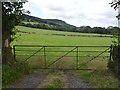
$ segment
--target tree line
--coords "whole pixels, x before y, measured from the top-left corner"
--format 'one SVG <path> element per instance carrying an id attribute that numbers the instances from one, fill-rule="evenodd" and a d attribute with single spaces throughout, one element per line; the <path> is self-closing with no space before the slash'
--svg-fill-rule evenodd
<path id="1" fill-rule="evenodd" d="M 110 26 L 106 28 L 104 27 L 93 27 L 93 28 L 89 26 L 85 26 L 75 27 L 71 27 L 63 25 L 51 25 L 43 23 L 32 24 L 31 22 L 25 23 L 23 22 L 18 25 L 34 28 L 45 29 L 60 31 L 76 32 L 83 33 L 89 33 L 104 34 L 117 34 L 117 33 L 119 29 L 120 28 L 116 27 Z"/>
<path id="2" fill-rule="evenodd" d="M 25 24 L 24 22 L 19 24 L 20 26 L 24 26 L 33 28 L 46 29 L 60 31 L 70 31 L 71 32 L 76 31 L 76 27 L 72 27 L 61 25 L 52 25 L 41 23 L 36 24 L 26 23 Z"/>

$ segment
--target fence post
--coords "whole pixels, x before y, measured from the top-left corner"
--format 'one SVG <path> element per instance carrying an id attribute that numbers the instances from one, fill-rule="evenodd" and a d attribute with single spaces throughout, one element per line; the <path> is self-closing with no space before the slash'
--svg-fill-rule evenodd
<path id="1" fill-rule="evenodd" d="M 76 47 L 77 51 L 76 49 L 76 69 L 78 69 L 78 47 Z"/>
<path id="2" fill-rule="evenodd" d="M 14 59 L 16 62 L 16 55 L 15 50 L 15 46 L 14 44 L 13 49 Z"/>
<path id="3" fill-rule="evenodd" d="M 47 68 L 46 65 L 46 56 L 45 49 L 45 45 L 44 48 L 44 58 L 45 64 L 45 68 Z"/>
<path id="4" fill-rule="evenodd" d="M 110 47 L 110 62 L 112 59 L 112 44 Z"/>

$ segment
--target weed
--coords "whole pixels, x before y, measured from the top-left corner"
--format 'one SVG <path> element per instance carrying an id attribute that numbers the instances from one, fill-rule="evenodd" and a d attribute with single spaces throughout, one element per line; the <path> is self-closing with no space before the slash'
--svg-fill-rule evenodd
<path id="1" fill-rule="evenodd" d="M 40 84 L 38 88 L 42 87 L 43 88 L 63 88 L 65 85 L 65 77 L 62 71 L 54 71 L 50 73 L 49 74 L 45 80 L 43 82 L 41 86 Z"/>
<path id="2" fill-rule="evenodd" d="M 30 68 L 29 68 L 27 63 L 25 63 L 17 62 L 14 67 L 9 65 L 3 65 L 2 70 L 3 68 L 2 72 L 3 70 L 2 75 L 2 85 L 5 86 L 10 84 L 14 82 L 18 79 L 22 77 L 23 75 L 28 74 L 29 74 L 30 70 Z"/>
<path id="3" fill-rule="evenodd" d="M 63 88 L 64 86 L 64 82 L 59 78 L 55 78 L 50 84 L 46 84 L 42 87 L 45 88 Z"/>
<path id="4" fill-rule="evenodd" d="M 114 76 L 110 71 L 106 70 L 101 70 L 97 71 L 97 70 L 93 72 L 90 78 L 90 82 L 95 85 L 99 88 L 118 88 L 118 79 L 114 77 Z"/>

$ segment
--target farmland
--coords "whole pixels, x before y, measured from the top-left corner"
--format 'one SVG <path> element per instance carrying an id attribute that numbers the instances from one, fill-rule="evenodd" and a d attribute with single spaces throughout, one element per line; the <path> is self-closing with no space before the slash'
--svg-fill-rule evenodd
<path id="1" fill-rule="evenodd" d="M 49 3 L 42 3 L 42 1 L 38 4 L 42 4 L 37 7 L 38 3 L 32 2 L 32 8 L 36 9 L 37 13 L 25 9 L 24 4 L 28 1 L 22 2 L 13 2 L 9 0 L 9 2 L 2 3 L 2 34 L 2 68 L 1 66 L 2 72 L 2 89 L 13 88 L 22 88 L 20 89 L 29 88 L 52 88 L 50 89 L 59 88 L 114 88 L 118 88 L 120 83 L 119 82 L 119 72 L 118 65 L 117 61 L 119 61 L 119 44 L 119 40 L 116 38 L 119 38 L 119 33 L 118 35 L 119 28 L 113 23 L 108 20 L 106 16 L 106 13 L 102 12 L 98 13 L 94 11 L 94 17 L 91 16 L 91 14 L 86 13 L 85 8 L 81 12 L 80 8 L 84 7 L 86 3 L 90 6 L 93 4 L 87 2 L 83 3 L 82 7 L 76 6 L 75 7 L 67 4 L 74 4 L 78 3 L 81 4 L 82 2 L 66 2 L 67 5 L 64 6 L 62 2 L 58 3 L 57 9 L 53 2 Z M 34 14 L 32 13 L 43 17 L 30 16 Z M 61 11 L 65 11 L 65 13 L 60 13 Z M 31 6 L 28 2 L 27 6 Z M 98 7 L 97 10 L 102 11 Z M 112 1 L 111 4 L 115 4 Z M 52 8 L 48 7 L 52 5 Z M 46 9 L 42 9 L 46 6 Z M 107 11 L 108 7 L 105 11 Z M 105 7 L 105 1 L 104 4 Z"/>
<path id="2" fill-rule="evenodd" d="M 91 36 L 89 35 L 94 36 L 100 36 L 100 34 L 90 34 L 76 33 L 66 32 L 58 31 L 54 31 L 39 29 L 30 28 L 19 26 L 16 27 L 16 28 L 21 31 L 30 32 L 35 32 L 30 34 L 26 33 L 17 33 L 18 38 L 16 38 L 16 39 L 12 44 L 12 45 L 16 44 L 20 45 L 18 44 L 27 45 L 57 45 L 72 46 L 91 46 L 89 45 L 96 46 L 106 46 L 111 44 L 112 39 L 108 37 L 78 37 L 77 35 L 84 35 L 88 36 L 87 35 Z"/>
<path id="3" fill-rule="evenodd" d="M 17 26 L 18 33 L 16 35 L 16 39 L 10 44 L 13 45 L 41 45 L 41 47 L 20 47 L 16 47 L 16 58 L 19 60 L 25 60 L 34 53 L 44 46 L 110 46 L 112 39 L 113 38 L 107 37 L 103 37 L 106 36 L 110 36 L 110 35 L 92 34 L 69 32 L 57 31 L 46 30 L 40 29 L 31 28 L 19 26 Z M 64 57 L 59 60 L 60 62 L 55 63 L 55 65 L 54 67 L 61 63 L 62 66 L 60 66 L 60 67 L 64 68 L 68 67 L 67 68 L 71 67 L 76 68 L 76 52 L 77 48 L 73 47 L 46 47 L 46 56 L 47 66 L 68 52 L 72 50 L 73 51 L 69 53 Z M 106 47 L 82 47 L 78 47 L 78 50 L 82 52 L 78 52 L 78 60 L 79 64 L 86 62 L 98 55 L 106 49 L 108 48 Z M 44 67 L 45 64 L 44 59 L 45 59 L 44 54 L 44 49 L 41 50 L 41 51 L 37 53 L 28 60 L 31 64 L 32 67 Z M 96 59 L 96 60 L 100 59 L 101 60 L 106 59 L 103 57 L 109 57 L 109 52 L 107 52 L 100 55 L 102 56 Z M 104 60 L 103 62 L 106 63 L 108 59 Z M 68 64 L 70 65 L 62 65 L 64 63 L 63 62 Z M 67 60 L 69 60 L 69 64 L 68 62 Z M 42 65 L 39 64 L 42 63 Z M 40 61 L 41 59 L 41 63 Z M 84 67 L 83 65 L 82 67 Z M 88 51 L 90 52 L 87 52 Z M 92 51 L 94 52 L 91 52 Z M 75 65 L 72 65 L 73 64 Z"/>
<path id="4" fill-rule="evenodd" d="M 86 46 L 110 46 L 113 39 L 114 38 L 106 37 L 103 36 L 111 36 L 109 35 L 93 34 L 69 32 L 55 31 L 39 29 L 17 26 L 18 31 L 16 34 L 15 39 L 11 44 L 11 46 L 16 45 L 18 46 L 15 47 L 16 53 L 15 51 L 16 56 L 16 60 L 21 61 L 28 61 L 30 67 L 33 68 L 45 68 L 47 65 L 47 68 L 75 69 L 78 68 L 79 69 L 85 68 L 86 69 L 97 69 L 94 71 L 73 71 L 79 76 L 86 82 L 88 82 L 93 85 L 99 88 L 111 88 L 116 87 L 118 86 L 114 83 L 118 83 L 117 79 L 107 70 L 107 63 L 109 59 L 109 51 L 101 54 L 101 55 L 97 57 L 96 56 L 108 48 L 109 47 L 83 47 Z M 43 82 L 43 86 L 45 87 L 49 86 L 49 83 L 46 83 L 45 86 Z M 45 73 L 47 71 L 45 70 L 36 71 Z M 35 47 L 30 47 L 30 45 L 38 45 Z M 58 84 L 60 87 L 64 84 L 63 83 Z M 72 46 L 84 46 L 82 47 L 74 47 Z M 66 47 L 58 47 L 61 46 L 61 45 Z M 95 56 L 96 58 L 93 60 L 92 60 Z M 78 63 L 76 63 L 76 60 L 78 60 Z M 20 46 L 18 45 L 22 45 L 23 45 L 22 47 Z M 49 47 L 51 46 L 56 46 L 54 47 Z M 79 52 L 77 53 L 76 51 L 78 50 Z M 78 64 L 78 65 L 76 68 L 76 64 Z M 48 70 L 49 73 L 52 72 Z M 23 46 L 25 45 L 29 45 L 27 46 Z M 53 78 L 53 80 L 51 82 L 55 80 Z M 29 56 L 34 55 L 31 57 Z M 57 62 L 54 61 L 58 60 Z M 55 62 L 54 64 L 51 63 Z M 84 63 L 89 62 L 86 64 Z M 63 79 L 62 82 L 63 80 L 65 84 L 65 82 Z M 57 87 L 56 84 L 55 87 Z M 44 47 L 41 46 L 46 46 Z M 45 49 L 45 54 L 44 52 Z M 46 59 L 46 64 L 45 62 Z M 53 77 L 55 76 L 54 74 Z"/>

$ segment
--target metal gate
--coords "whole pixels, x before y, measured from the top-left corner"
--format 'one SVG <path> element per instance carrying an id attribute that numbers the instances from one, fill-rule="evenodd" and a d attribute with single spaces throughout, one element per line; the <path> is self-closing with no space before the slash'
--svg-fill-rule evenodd
<path id="1" fill-rule="evenodd" d="M 107 60 L 111 59 L 110 50 L 111 52 L 111 47 L 109 46 L 50 46 L 32 45 L 14 45 L 13 48 L 14 58 L 17 62 L 18 61 L 28 62 L 30 66 L 31 67 L 35 69 L 64 69 L 75 70 L 73 69 L 80 70 L 87 70 L 96 69 L 95 64 L 98 64 L 98 66 L 101 62 L 106 63 L 107 61 Z M 102 69 L 102 66 L 101 67 Z"/>

